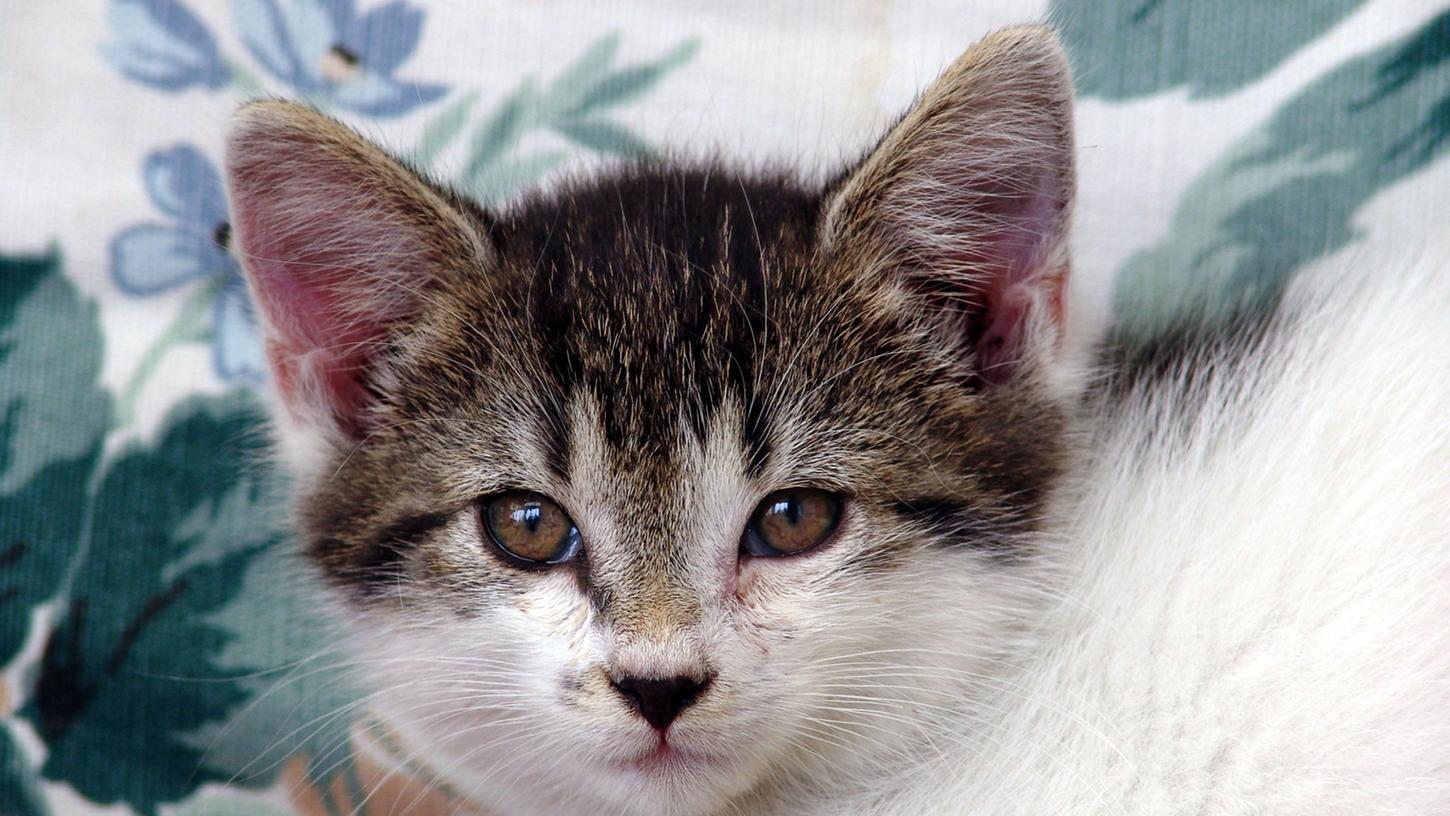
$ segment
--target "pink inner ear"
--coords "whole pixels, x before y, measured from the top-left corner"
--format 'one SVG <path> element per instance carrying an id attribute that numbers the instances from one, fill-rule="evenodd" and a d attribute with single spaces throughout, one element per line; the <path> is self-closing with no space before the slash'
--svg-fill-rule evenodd
<path id="1" fill-rule="evenodd" d="M 281 396 L 294 420 L 317 429 L 362 438 L 369 407 L 377 395 L 376 368 L 395 332 L 422 308 L 421 293 L 441 265 L 477 251 L 464 219 L 414 173 L 333 120 L 292 103 L 264 102 L 246 106 L 239 115 L 228 144 L 227 173 L 233 224 L 242 258 L 267 334 L 267 352 Z"/>
<path id="2" fill-rule="evenodd" d="M 977 356 L 978 376 L 991 385 L 1008 381 L 1035 338 L 1028 336 L 1034 323 L 1060 328 L 1063 323 L 1066 273 L 1053 253 L 1055 243 L 1061 240 L 1066 202 L 1058 175 L 1043 172 L 1027 195 L 993 191 L 984 198 L 993 204 L 977 215 L 993 225 L 970 235 L 967 241 L 958 235 L 943 241 L 949 264 L 971 269 L 976 282 L 973 293 L 982 309 L 973 341 Z M 1060 342 L 1060 330 L 1051 342 Z"/>
<path id="3" fill-rule="evenodd" d="M 371 282 L 363 278 L 364 272 L 350 268 L 345 262 L 317 250 L 337 236 L 321 234 L 321 227 L 290 230 L 286 241 L 270 236 L 251 207 L 238 206 L 235 216 L 250 246 L 249 264 L 259 307 L 271 329 L 266 349 L 280 394 L 295 420 L 307 420 L 321 409 L 351 438 L 362 434 L 362 415 L 369 397 L 366 379 L 373 350 L 385 337 L 388 328 L 387 315 L 380 313 L 381 298 L 372 298 L 373 308 L 357 308 Z"/>

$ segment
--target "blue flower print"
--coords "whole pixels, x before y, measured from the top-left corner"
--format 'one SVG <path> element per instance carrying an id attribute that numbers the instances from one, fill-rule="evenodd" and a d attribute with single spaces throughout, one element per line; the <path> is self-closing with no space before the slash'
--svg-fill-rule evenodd
<path id="1" fill-rule="evenodd" d="M 250 295 L 244 281 L 238 273 L 226 277 L 213 305 L 212 322 L 212 337 L 213 365 L 219 376 L 227 380 L 239 380 L 256 383 L 262 381 L 265 371 L 265 364 Z"/>
<path id="2" fill-rule="evenodd" d="M 144 297 L 172 290 L 196 280 L 209 279 L 217 293 L 211 305 L 213 359 L 218 375 L 225 379 L 259 380 L 264 369 L 253 310 L 237 263 L 226 248 L 231 235 L 222 183 L 213 165 L 195 148 L 186 144 L 148 154 L 143 166 L 143 178 L 149 196 L 156 208 L 171 219 L 166 223 L 146 223 L 133 226 L 118 234 L 110 244 L 111 275 L 120 289 L 128 295 Z"/>
<path id="3" fill-rule="evenodd" d="M 393 0 L 359 17 L 354 0 L 234 0 L 236 24 L 245 47 L 266 70 L 302 95 L 364 115 L 387 117 L 402 115 L 417 107 L 439 99 L 447 90 L 445 85 L 408 82 L 393 78 L 394 71 L 416 50 L 422 27 L 422 13 L 401 0 Z"/>
<path id="4" fill-rule="evenodd" d="M 178 92 L 197 85 L 213 89 L 222 87 L 230 80 L 231 72 L 219 53 L 217 42 L 205 26 L 194 14 L 174 0 L 116 0 L 110 6 L 108 20 L 113 39 L 101 46 L 103 56 L 124 75 L 132 80 L 164 91 Z"/>

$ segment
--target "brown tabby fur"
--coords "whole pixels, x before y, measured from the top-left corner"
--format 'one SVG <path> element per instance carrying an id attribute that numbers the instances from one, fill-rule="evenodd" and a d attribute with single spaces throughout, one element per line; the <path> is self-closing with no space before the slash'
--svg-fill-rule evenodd
<path id="1" fill-rule="evenodd" d="M 1066 392 L 1052 376 L 1072 181 L 1070 94 L 1061 53 L 1049 32 L 1028 28 L 996 33 L 958 60 L 860 165 L 825 185 L 708 164 L 640 163 L 568 182 L 492 214 L 414 172 L 335 121 L 296 103 L 260 102 L 243 109 L 233 132 L 228 171 L 234 207 L 286 200 L 282 209 L 240 211 L 238 235 L 269 332 L 271 358 L 290 418 L 313 443 L 299 488 L 296 525 L 307 554 L 364 618 L 394 609 L 485 621 L 490 604 L 528 605 L 540 582 L 568 573 L 580 591 L 536 615 L 582 616 L 624 648 L 634 672 L 713 672 L 709 630 L 724 620 L 749 620 L 742 637 L 790 636 L 785 606 L 798 597 L 846 603 L 923 552 L 982 587 L 977 598 L 1013 597 L 965 624 L 998 631 L 1026 605 L 1033 586 L 1030 540 L 1071 452 Z M 738 536 L 754 504 L 783 487 L 814 487 L 844 494 L 850 507 L 838 535 L 853 542 L 849 557 L 822 548 L 794 558 L 791 570 L 751 572 L 776 606 L 768 615 L 735 587 Z M 257 284 L 277 246 L 286 246 L 293 274 L 310 276 L 342 306 L 334 333 L 380 323 L 334 351 L 358 384 L 357 412 L 330 402 L 287 339 L 299 334 Z M 555 497 L 584 533 L 583 557 L 555 568 L 523 569 L 483 543 L 476 506 L 494 492 L 522 489 Z M 1003 284 L 982 270 L 1032 262 L 1012 274 L 1046 282 L 1015 349 L 990 333 Z M 605 675 L 596 667 L 566 668 L 557 688 L 581 705 L 610 697 Z M 1013 230 L 1023 202 L 1040 200 L 1030 236 Z M 748 676 L 716 681 L 710 694 L 728 702 Z"/>
<path id="2" fill-rule="evenodd" d="M 697 433 L 726 405 L 740 416 L 739 435 L 753 474 L 811 471 L 811 485 L 845 491 L 882 522 L 915 525 L 941 543 L 1013 556 L 1013 534 L 1031 526 L 1063 456 L 1063 410 L 1033 381 L 983 389 L 971 368 L 972 348 L 954 312 L 905 287 L 867 240 L 825 244 L 819 216 L 830 193 L 778 177 L 750 177 L 718 168 L 634 166 L 530 199 L 495 219 L 360 146 L 354 135 L 318 113 L 288 105 L 298 129 L 396 191 L 409 219 L 432 220 L 437 264 L 416 312 L 398 324 L 399 362 L 388 365 L 362 439 L 334 463 L 335 473 L 302 503 L 302 532 L 311 554 L 334 580 L 365 598 L 397 586 L 397 569 L 447 588 L 500 579 L 499 572 L 430 554 L 429 533 L 478 496 L 449 490 L 478 458 L 501 464 L 520 457 L 520 435 L 545 457 L 554 478 L 567 481 L 571 440 L 568 407 L 585 400 L 597 407 L 622 493 L 637 505 L 635 539 L 641 575 L 654 574 L 688 543 L 663 534 L 679 525 L 660 498 L 677 482 L 677 446 L 700 442 L 676 438 L 675 417 L 690 417 Z M 591 576 L 583 563 L 580 578 L 601 602 L 641 596 L 638 577 Z M 481 260 L 440 209 L 447 200 L 494 252 Z M 892 552 L 875 553 L 862 567 L 889 568 Z M 854 191 L 866 201 L 878 196 L 870 189 Z"/>

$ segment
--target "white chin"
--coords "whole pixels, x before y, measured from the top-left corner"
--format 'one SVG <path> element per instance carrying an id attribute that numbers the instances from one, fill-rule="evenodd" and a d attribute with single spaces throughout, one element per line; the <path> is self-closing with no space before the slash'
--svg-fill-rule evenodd
<path id="1" fill-rule="evenodd" d="M 596 789 L 607 802 L 606 810 L 624 808 L 631 813 L 667 814 L 677 816 L 715 811 L 724 802 L 751 788 L 751 776 L 730 759 L 683 748 L 672 747 L 666 751 L 624 752 L 617 758 L 590 769 L 601 778 Z"/>

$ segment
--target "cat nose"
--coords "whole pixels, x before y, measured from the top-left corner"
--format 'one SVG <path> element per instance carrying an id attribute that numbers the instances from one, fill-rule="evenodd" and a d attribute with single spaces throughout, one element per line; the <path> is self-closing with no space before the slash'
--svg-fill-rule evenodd
<path id="1" fill-rule="evenodd" d="M 638 712 L 651 726 L 663 733 L 685 708 L 694 703 L 710 684 L 710 678 L 700 679 L 686 675 L 660 679 L 627 676 L 612 680 L 613 686 Z"/>

